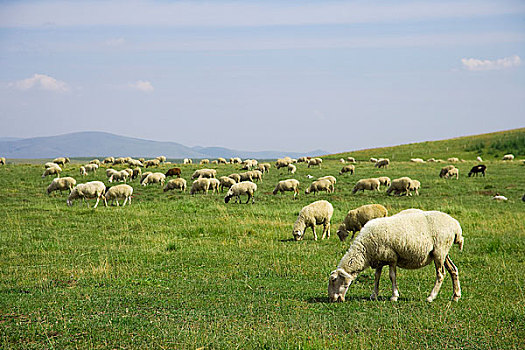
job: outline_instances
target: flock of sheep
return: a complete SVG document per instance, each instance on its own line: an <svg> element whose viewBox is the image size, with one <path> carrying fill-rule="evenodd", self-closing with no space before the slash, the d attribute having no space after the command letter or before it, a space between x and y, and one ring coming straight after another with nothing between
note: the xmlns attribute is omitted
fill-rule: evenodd
<svg viewBox="0 0 525 350"><path fill-rule="evenodd" d="M352 233L352 243L347 252L329 278L328 294L331 301L344 301L346 292L359 273L369 267L376 269L374 287L371 299L377 299L379 280L383 266L389 266L389 274L392 284L392 301L398 300L399 294L396 281L396 268L417 269L434 262L436 269L436 282L426 301L432 302L438 294L446 269L451 276L453 285L453 300L457 301L461 296L458 270L448 255L451 246L456 243L462 251L463 240L461 227L457 220L442 212L408 209L389 217L384 205L370 204L350 210L337 230L338 237L342 242ZM109 200L119 205L119 200L124 200L122 207L131 202L134 188L125 182L137 179L141 185L160 184L165 192L172 190L186 191L187 183L181 176L181 169L177 167L170 168L166 173L146 171L142 173L142 168L157 167L167 160L162 156L150 160L108 157L101 162L95 159L80 167L80 176L84 177L97 172L102 165L127 165L134 167L121 170L106 168L106 175L109 183L124 182L113 186L107 186L101 181L92 181L78 184L73 177L59 177L63 167L71 161L63 156L45 164L43 177L57 175L47 188L48 194L57 191L70 191L67 202L70 207L75 199L96 199L95 209L101 199L107 207ZM192 182L190 194L216 192L228 189L224 200L226 204L233 198L240 203L242 194L247 196L246 203L255 201L256 182L262 182L264 174L270 171L271 163L260 163L252 159L243 161L238 158L231 158L229 164L241 164L243 172L217 178L217 169L197 169L191 176ZM307 228L311 228L317 241L316 225L323 225L322 239L330 237L330 222L335 209L327 200L318 200L302 208L293 226L292 234L295 240L303 239ZM405 176L392 180L387 177L359 179L351 192L370 190L379 192L380 186L387 187L386 194L403 195L419 194L420 182ZM274 162L277 169L285 168L291 175L296 172L298 163L305 163L308 168L315 166L321 168L323 159L302 157L296 160L286 157ZM314 180L305 190L306 194L324 191L329 193L334 192L337 179L329 175ZM278 181L272 194L292 192L294 200L298 194L300 182L294 178ZM459 170L453 165L447 165L441 169L439 176L443 178L459 178ZM485 176L486 166L482 164L473 167L467 176ZM370 158L377 168L388 168L390 160ZM339 175L355 173L355 165L349 164L340 169ZM220 158L211 162L218 165L227 163L226 159ZM341 159L342 163L356 163L354 158L348 157L346 161ZM411 162L422 163L426 161L415 157ZM515 156L505 155L504 160L512 161ZM448 158L451 163L460 162L458 158ZM192 164L191 159L185 159L183 164ZM209 159L199 162L204 165L209 164ZM426 162L440 162L432 158ZM0 158L1 163L5 164L5 158ZM166 181L171 176L177 177Z"/></svg>

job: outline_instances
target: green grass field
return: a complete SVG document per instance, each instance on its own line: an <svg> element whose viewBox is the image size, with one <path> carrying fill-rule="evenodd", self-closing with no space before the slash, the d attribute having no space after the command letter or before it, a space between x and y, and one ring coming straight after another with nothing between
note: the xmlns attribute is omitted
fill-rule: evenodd
<svg viewBox="0 0 525 350"><path fill-rule="evenodd" d="M441 164L413 164L394 161L387 170L377 169L367 162L357 163L355 175L337 175L342 165L334 160L325 160L322 169L308 169L301 163L294 177L301 181L301 195L293 202L291 194L273 196L271 192L278 180L289 178L285 171L271 170L259 187L254 205L224 204L224 194L194 195L176 192L163 193L160 186L141 187L135 180L132 206L90 209L78 202L71 208L66 205L67 193L48 196L45 191L51 179L41 179L42 165L10 165L0 166L0 212L3 223L0 228L0 348L42 349L47 348L148 348L207 349L300 348L304 349L375 348L441 349L446 348L525 349L525 204L520 200L525 191L525 166L520 162L487 161L487 177L470 178L466 176L474 162L459 163L460 180L445 180L438 177ZM366 270L349 289L346 303L329 304L327 294L328 276L344 254L350 242L341 243L335 233L348 210L369 203L383 204L392 214L411 207L448 212L462 224L465 240L464 252L453 246L450 255L459 269L463 298L457 303L451 302L452 286L448 274L436 300L430 304L424 301L434 284L435 274L433 266L418 270L397 270L401 296L398 302L389 302L391 288L387 273L381 280L380 301L368 300L373 288L373 270ZM311 231L307 231L304 241L292 241L292 226L301 207L319 199L329 200L335 208L330 240L314 241ZM357 179L378 176L409 176L422 182L420 197L387 197L384 192L350 194ZM335 175L338 180L334 194L305 195L304 190L309 183L306 174L316 176ZM237 166L217 165L218 176L238 172ZM68 165L61 176L72 175L81 183L77 165ZM189 180L192 171L202 166L183 166L183 177ZM497 192L509 198L508 202L500 203L489 199ZM85 180L106 180L103 170Z"/></svg>

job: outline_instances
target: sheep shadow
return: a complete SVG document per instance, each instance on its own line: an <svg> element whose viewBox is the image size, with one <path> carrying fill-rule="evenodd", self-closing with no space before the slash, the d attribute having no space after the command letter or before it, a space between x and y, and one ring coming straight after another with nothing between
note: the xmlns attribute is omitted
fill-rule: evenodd
<svg viewBox="0 0 525 350"><path fill-rule="evenodd" d="M390 296L378 296L378 300L371 300L369 296L360 296L354 295L352 296L346 296L345 302L383 302L390 301ZM317 296L318 297L311 297L306 300L308 304L332 304L329 297L325 296L321 297ZM408 299L400 297L397 301L408 301Z"/></svg>
<svg viewBox="0 0 525 350"><path fill-rule="evenodd" d="M281 239L278 241L284 243L291 242L296 242L294 238L288 238L286 239Z"/></svg>

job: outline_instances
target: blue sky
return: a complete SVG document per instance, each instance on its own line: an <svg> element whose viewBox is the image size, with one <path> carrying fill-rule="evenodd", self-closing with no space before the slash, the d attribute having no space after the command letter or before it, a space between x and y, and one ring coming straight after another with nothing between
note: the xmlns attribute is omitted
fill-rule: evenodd
<svg viewBox="0 0 525 350"><path fill-rule="evenodd" d="M94 130L163 141L175 141L186 145L221 146L246 150L276 150L306 151L320 148L331 152L446 138L525 126L525 3L521 1L135 1L111 1L0 1L0 136L25 137L46 136L78 131Z"/></svg>

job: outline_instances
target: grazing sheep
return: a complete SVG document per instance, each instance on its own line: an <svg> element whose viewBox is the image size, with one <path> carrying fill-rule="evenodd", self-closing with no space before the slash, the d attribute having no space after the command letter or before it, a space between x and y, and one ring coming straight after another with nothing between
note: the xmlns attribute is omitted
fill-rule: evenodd
<svg viewBox="0 0 525 350"><path fill-rule="evenodd" d="M341 158L340 157L339 162L344 164L346 162L345 159Z"/></svg>
<svg viewBox="0 0 525 350"><path fill-rule="evenodd" d="M410 162L417 163L425 163L425 161L423 159L419 158L412 158L411 157Z"/></svg>
<svg viewBox="0 0 525 350"><path fill-rule="evenodd" d="M106 190L105 196L106 200L106 207L107 205L107 201L111 199L112 205L115 201L117 206L119 206L118 199L124 199L123 208L127 202L131 205L131 198L133 193L133 189L130 185L124 184L114 186L110 187Z"/></svg>
<svg viewBox="0 0 525 350"><path fill-rule="evenodd" d="M241 178L240 174L234 173L232 174L231 174L227 177L231 178L237 182L241 182Z"/></svg>
<svg viewBox="0 0 525 350"><path fill-rule="evenodd" d="M249 171L242 173L239 174L240 178L241 179L237 182L248 181L252 181L252 173Z"/></svg>
<svg viewBox="0 0 525 350"><path fill-rule="evenodd" d="M6 158L4 157L0 157L0 165L5 165L6 163Z"/></svg>
<svg viewBox="0 0 525 350"><path fill-rule="evenodd" d="M444 167L440 170L440 178L444 178L448 173L451 170L455 168L455 166L453 165L448 165Z"/></svg>
<svg viewBox="0 0 525 350"><path fill-rule="evenodd" d="M514 155L512 154L507 154L503 156L502 160L507 161L513 161L514 159Z"/></svg>
<svg viewBox="0 0 525 350"><path fill-rule="evenodd" d="M219 160L214 160L210 163L213 164L219 164L218 161Z"/></svg>
<svg viewBox="0 0 525 350"><path fill-rule="evenodd" d="M60 177L60 174L62 170L57 164L55 167L46 168L42 176L42 178L44 178L49 175L55 175L58 177Z"/></svg>
<svg viewBox="0 0 525 350"><path fill-rule="evenodd" d="M482 158L479 156L477 156L476 159L478 162L483 162Z"/></svg>
<svg viewBox="0 0 525 350"><path fill-rule="evenodd" d="M87 176L87 174L86 170L84 166L81 166L79 170L80 171L80 175L83 176Z"/></svg>
<svg viewBox="0 0 525 350"><path fill-rule="evenodd" d="M142 175L142 171L139 167L135 167L137 168L133 169L133 174L132 172L131 179L133 180L137 178Z"/></svg>
<svg viewBox="0 0 525 350"><path fill-rule="evenodd" d="M341 241L344 241L348 236L350 231L352 234L352 240L356 232L360 231L365 224L369 221L376 218L385 217L388 215L387 209L383 206L379 204L370 204L361 206L348 212L343 222L339 227L337 233Z"/></svg>
<svg viewBox="0 0 525 350"><path fill-rule="evenodd" d="M347 161L351 163L357 163L355 158L353 157L347 157Z"/></svg>
<svg viewBox="0 0 525 350"><path fill-rule="evenodd" d="M100 168L101 163L99 159L94 159L90 161L89 160L89 164L95 164L99 166Z"/></svg>
<svg viewBox="0 0 525 350"><path fill-rule="evenodd" d="M114 165L124 164L127 163L127 158L125 157L118 157L120 158L116 158L113 162L113 166Z"/></svg>
<svg viewBox="0 0 525 350"><path fill-rule="evenodd" d="M419 191L421 184L418 180L411 180L410 185L408 190L410 191L414 191L416 195L419 195L418 189Z"/></svg>
<svg viewBox="0 0 525 350"><path fill-rule="evenodd" d="M258 164L257 160L251 159L247 159L243 161L243 165L241 169L242 170L249 170L254 168L258 166Z"/></svg>
<svg viewBox="0 0 525 350"><path fill-rule="evenodd" d="M215 178L216 176L217 171L214 169L198 169L197 171L196 169L191 178L191 179L195 179L200 177L205 178Z"/></svg>
<svg viewBox="0 0 525 350"><path fill-rule="evenodd" d="M278 182L278 183L273 191L274 196L275 195L279 192L282 194L283 192L288 191L293 191L294 193L294 199L296 199L296 197L299 193L299 186L300 184L298 180L294 179L286 179L288 180L283 180Z"/></svg>
<svg viewBox="0 0 525 350"><path fill-rule="evenodd" d="M202 191L206 193L204 194L208 194L208 192L210 185L210 179L208 178L199 178L193 182L190 190L190 194L192 195L196 193Z"/></svg>
<svg viewBox="0 0 525 350"><path fill-rule="evenodd" d="M447 161L452 163L459 162L459 158L455 157L450 157L452 158L448 158Z"/></svg>
<svg viewBox="0 0 525 350"><path fill-rule="evenodd" d="M181 169L176 167L168 170L165 174L166 177L172 176L176 176L180 178L181 174Z"/></svg>
<svg viewBox="0 0 525 350"><path fill-rule="evenodd" d="M309 179L313 179L315 177L313 176L309 174L308 174L305 176Z"/></svg>
<svg viewBox="0 0 525 350"><path fill-rule="evenodd" d="M293 164L289 164L287 167L289 173L293 174L295 173L297 169L295 165Z"/></svg>
<svg viewBox="0 0 525 350"><path fill-rule="evenodd" d="M335 190L335 185L337 182L336 178L333 176L327 175L329 176L324 176L317 179L318 180L327 180L331 182L332 186L331 191L334 192Z"/></svg>
<svg viewBox="0 0 525 350"><path fill-rule="evenodd" d="M154 173L147 175L147 177L141 182L142 186L146 186L149 184L155 183L159 183L163 186L166 179L166 177L163 173L157 172L155 173Z"/></svg>
<svg viewBox="0 0 525 350"><path fill-rule="evenodd" d="M278 159L275 164L275 167L278 169L285 167L287 167L290 163L291 165L291 160L285 159Z"/></svg>
<svg viewBox="0 0 525 350"><path fill-rule="evenodd" d="M53 163L57 163L55 164L59 165L66 166L64 165L70 162L70 159L66 157L58 157L60 158L55 158L53 161Z"/></svg>
<svg viewBox="0 0 525 350"><path fill-rule="evenodd" d="M263 174L265 173L269 173L270 167L271 169L271 164L269 163L260 163L258 166L258 170L262 172Z"/></svg>
<svg viewBox="0 0 525 350"><path fill-rule="evenodd" d="M230 158L230 163L233 164L241 164L242 162L241 158L237 157L232 157L234 158Z"/></svg>
<svg viewBox="0 0 525 350"><path fill-rule="evenodd" d="M72 207L74 199L82 199L83 203L85 201L87 206L89 207L89 203L84 200L88 199L97 198L94 208L98 207L98 204L101 197L104 201L105 205L107 205L106 199L104 195L106 188L103 182L99 181L94 181L76 185L72 190L67 200L67 205Z"/></svg>
<svg viewBox="0 0 525 350"><path fill-rule="evenodd" d="M186 180L182 178L175 178L177 179L172 179L167 182L166 185L163 190L165 192L175 189L179 189L183 192L185 192L186 188Z"/></svg>
<svg viewBox="0 0 525 350"><path fill-rule="evenodd" d="M142 167L144 166L142 162L139 160L133 159L129 159L127 163L131 166L138 167Z"/></svg>
<svg viewBox="0 0 525 350"><path fill-rule="evenodd" d="M106 176L109 178L114 174L118 172L118 171L112 168L108 168L107 170L106 168Z"/></svg>
<svg viewBox="0 0 525 350"><path fill-rule="evenodd" d="M158 159L160 163L165 163L167 159L165 156L160 156L156 157L157 161Z"/></svg>
<svg viewBox="0 0 525 350"><path fill-rule="evenodd" d="M449 257L449 250L453 244L458 244L460 250L463 249L464 240L459 222L447 214L437 211L417 212L372 220L364 226L334 271L330 275L328 289L329 298L333 302L343 302L348 288L361 272L370 267L375 269L374 291L371 296L372 301L378 298L380 276L383 266L389 265L392 287L392 294L391 301L397 301L399 296L396 279L396 268L416 269L421 268L433 262L436 269L436 279L434 287L426 300L431 303L436 297L441 287L446 269L451 276L453 287L453 301L458 301L461 296L461 291L457 268Z"/></svg>
<svg viewBox="0 0 525 350"><path fill-rule="evenodd" d="M322 239L330 237L330 221L334 210L332 204L325 200L321 200L312 203L302 208L293 227L293 236L296 241L298 241L304 238L305 230L309 227L311 227L313 232L314 238L317 242L317 235L315 229L315 225L323 225L323 230Z"/></svg>
<svg viewBox="0 0 525 350"><path fill-rule="evenodd" d="M372 163L377 163L378 159L373 157L372 157L368 160Z"/></svg>
<svg viewBox="0 0 525 350"><path fill-rule="evenodd" d="M57 164L53 162L46 162L44 165L45 169L57 167L59 168L61 167Z"/></svg>
<svg viewBox="0 0 525 350"><path fill-rule="evenodd" d="M309 158L304 156L303 157L299 157L297 160L297 163L305 163L307 162Z"/></svg>
<svg viewBox="0 0 525 350"><path fill-rule="evenodd" d="M379 177L377 178L382 186L389 187L391 183L391 179L388 177Z"/></svg>
<svg viewBox="0 0 525 350"><path fill-rule="evenodd" d="M183 163L184 165L191 164L192 164L192 159L186 158L184 158Z"/></svg>
<svg viewBox="0 0 525 350"><path fill-rule="evenodd" d="M110 183L114 181L121 181L126 182L129 177L130 177L130 173L129 173L126 168L125 170L117 171L113 173L112 174L109 178L109 180L108 180Z"/></svg>
<svg viewBox="0 0 525 350"><path fill-rule="evenodd" d="M146 168L156 166L154 167L158 167L160 165L160 161L157 159L149 159L151 160L147 160L143 163Z"/></svg>
<svg viewBox="0 0 525 350"><path fill-rule="evenodd" d="M482 164L481 165L477 165L471 168L470 172L468 173L468 177L470 177L473 175L477 176L481 173L484 177L486 172L486 166Z"/></svg>
<svg viewBox="0 0 525 350"><path fill-rule="evenodd" d="M144 172L141 176L141 178L139 182L140 182L141 185L145 179L151 174L153 173L151 172Z"/></svg>
<svg viewBox="0 0 525 350"><path fill-rule="evenodd" d="M362 179L357 182L353 189L352 193L354 194L361 189L364 193L364 191L367 190L379 191L380 185L380 181L376 178L370 178L366 179Z"/></svg>
<svg viewBox="0 0 525 350"><path fill-rule="evenodd" d="M427 159L427 162L431 162L432 163L436 162L436 159L434 158L431 158Z"/></svg>
<svg viewBox="0 0 525 350"><path fill-rule="evenodd" d="M387 168L390 163L389 159L385 158L387 159L380 159L376 162L374 166L378 168Z"/></svg>
<svg viewBox="0 0 525 350"><path fill-rule="evenodd" d="M230 201L232 197L236 197L235 203L241 203L240 195L246 194L248 197L246 204L252 199L252 204L255 202L254 195L257 189L257 185L255 183L248 181L237 183L230 187L225 198L224 199L226 204Z"/></svg>
<svg viewBox="0 0 525 350"><path fill-rule="evenodd" d="M219 193L220 180L214 178L210 178L210 184L209 189L213 190L212 191L212 194L216 193L215 192Z"/></svg>
<svg viewBox="0 0 525 350"><path fill-rule="evenodd" d="M262 179L263 173L261 171L257 170L253 170L248 172L251 174L252 181L261 181L262 183Z"/></svg>
<svg viewBox="0 0 525 350"><path fill-rule="evenodd" d="M313 193L315 194L318 192L325 191L328 193L332 193L333 191L333 186L332 182L327 179L320 179L322 180L317 180L313 182L312 183L305 191L305 194Z"/></svg>
<svg viewBox="0 0 525 350"><path fill-rule="evenodd" d="M220 184L220 188L221 192L225 189L223 188L228 188L228 189L236 183L236 182L237 181L230 177L223 176L219 178Z"/></svg>
<svg viewBox="0 0 525 350"><path fill-rule="evenodd" d="M47 190L48 196L51 192L55 191L59 191L62 192L63 190L67 190L71 191L76 184L76 180L74 178L70 177L65 177L61 178L55 178L48 187Z"/></svg>
<svg viewBox="0 0 525 350"><path fill-rule="evenodd" d="M500 193L496 193L496 195L491 198L492 200L501 201L507 201L508 199L508 198L504 196L499 194Z"/></svg>
<svg viewBox="0 0 525 350"><path fill-rule="evenodd" d="M112 164L115 160L115 158L113 157L106 157L103 161L104 164Z"/></svg>
<svg viewBox="0 0 525 350"><path fill-rule="evenodd" d="M210 163L209 159L203 159L200 161L200 165L210 164L208 163Z"/></svg>
<svg viewBox="0 0 525 350"><path fill-rule="evenodd" d="M454 169L449 170L445 176L446 179L456 177L456 179L459 179L459 170L458 168L454 168Z"/></svg>
<svg viewBox="0 0 525 350"><path fill-rule="evenodd" d="M309 167L318 165L320 169L323 161L321 158L313 158L308 161L308 168L311 168Z"/></svg>
<svg viewBox="0 0 525 350"><path fill-rule="evenodd" d="M399 194L404 192L404 193L408 196L410 189L412 179L408 177L403 177L396 179L392 180L390 187L387 189L386 194L389 194L394 191L394 194Z"/></svg>
<svg viewBox="0 0 525 350"><path fill-rule="evenodd" d="M355 170L355 166L350 164L345 166L340 170L339 175L341 175L348 172L352 175L354 174Z"/></svg>
<svg viewBox="0 0 525 350"><path fill-rule="evenodd" d="M91 163L85 165L80 168L81 175L85 176L87 173L91 173L96 174L96 170L100 167L98 165L93 163L92 165Z"/></svg>

